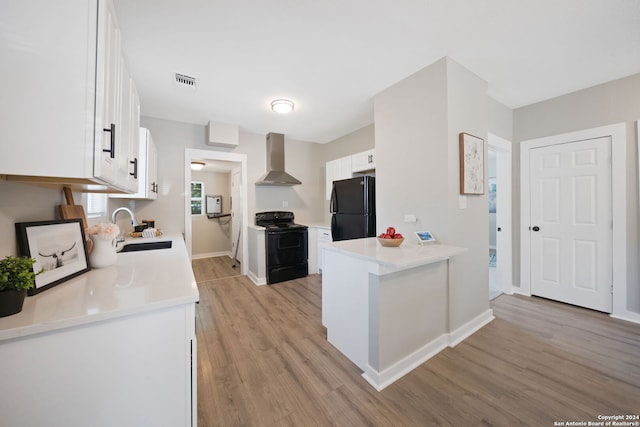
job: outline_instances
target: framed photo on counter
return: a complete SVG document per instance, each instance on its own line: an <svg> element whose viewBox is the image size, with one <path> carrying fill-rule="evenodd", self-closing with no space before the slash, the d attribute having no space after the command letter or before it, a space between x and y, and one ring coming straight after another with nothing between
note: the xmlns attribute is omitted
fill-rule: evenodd
<svg viewBox="0 0 640 427"><path fill-rule="evenodd" d="M28 290L28 295L33 295L86 272L90 270L82 219L69 219L65 220L30 222L15 223L19 251L21 256L27 256L36 260L33 266L34 272L44 270L36 276L35 288Z"/></svg>
<svg viewBox="0 0 640 427"><path fill-rule="evenodd" d="M432 233L428 231L417 231L419 232L415 232L415 234L420 244L435 242L436 240Z"/></svg>

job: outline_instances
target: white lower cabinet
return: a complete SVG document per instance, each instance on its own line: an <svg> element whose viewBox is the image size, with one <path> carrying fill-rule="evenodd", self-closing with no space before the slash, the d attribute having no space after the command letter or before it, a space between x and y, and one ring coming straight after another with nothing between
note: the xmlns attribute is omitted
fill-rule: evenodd
<svg viewBox="0 0 640 427"><path fill-rule="evenodd" d="M317 263L319 272L321 272L323 267L324 253L323 248L333 241L332 240L331 229L328 227L318 227L317 234Z"/></svg>
<svg viewBox="0 0 640 427"><path fill-rule="evenodd" d="M11 384L10 390L0 401L1 425L29 427L46 426L51 427L172 426L194 426L196 417L196 365L195 306L190 303L38 334L0 343L0 374L3 384Z"/></svg>
<svg viewBox="0 0 640 427"><path fill-rule="evenodd" d="M4 82L0 99L0 172L10 180L85 185L85 190L96 184L126 192L137 191L137 181L130 175L133 159L130 155L137 152L137 136L130 131L139 124L139 108L135 106L137 95L127 71L122 51L120 30L111 0L25 0L20 2L0 1L0 26L2 33L11 37L0 43L0 55L7 66L0 67L0 81Z"/></svg>
<svg viewBox="0 0 640 427"><path fill-rule="evenodd" d="M262 285L266 284L266 259L265 228L251 225L247 227L248 235L249 260L248 277L257 285Z"/></svg>

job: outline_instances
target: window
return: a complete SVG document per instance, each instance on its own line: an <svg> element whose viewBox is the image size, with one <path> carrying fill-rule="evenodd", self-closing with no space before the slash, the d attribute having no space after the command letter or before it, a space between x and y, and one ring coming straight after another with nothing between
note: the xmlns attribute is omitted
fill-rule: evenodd
<svg viewBox="0 0 640 427"><path fill-rule="evenodd" d="M199 181L191 181L191 215L204 215L204 196L205 192L204 187L204 183Z"/></svg>
<svg viewBox="0 0 640 427"><path fill-rule="evenodd" d="M85 201L87 218L94 218L106 216L107 202L107 194L101 193L85 193L86 199Z"/></svg>

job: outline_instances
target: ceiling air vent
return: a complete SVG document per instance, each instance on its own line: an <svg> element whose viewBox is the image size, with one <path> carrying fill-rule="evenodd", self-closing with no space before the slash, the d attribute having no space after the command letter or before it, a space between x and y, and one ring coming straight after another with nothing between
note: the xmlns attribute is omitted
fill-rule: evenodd
<svg viewBox="0 0 640 427"><path fill-rule="evenodd" d="M196 78L194 77L188 76L183 74L175 73L175 78L176 84L193 88L197 87L196 86Z"/></svg>

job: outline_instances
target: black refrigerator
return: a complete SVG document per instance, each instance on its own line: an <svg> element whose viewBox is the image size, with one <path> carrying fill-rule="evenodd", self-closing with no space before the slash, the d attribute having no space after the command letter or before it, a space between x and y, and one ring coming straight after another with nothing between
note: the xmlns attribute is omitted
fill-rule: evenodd
<svg viewBox="0 0 640 427"><path fill-rule="evenodd" d="M332 240L336 241L370 237L376 236L375 193L375 178L370 176L363 176L355 178L334 181L331 195L330 210L332 214L331 222Z"/></svg>

